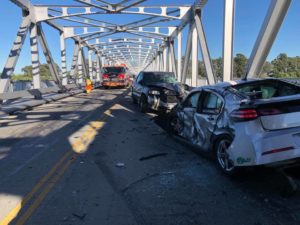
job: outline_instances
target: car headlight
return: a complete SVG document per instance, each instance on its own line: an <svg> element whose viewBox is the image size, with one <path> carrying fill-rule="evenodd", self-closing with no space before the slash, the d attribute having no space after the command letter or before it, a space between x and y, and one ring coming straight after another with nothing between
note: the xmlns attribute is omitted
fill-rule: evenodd
<svg viewBox="0 0 300 225"><path fill-rule="evenodd" d="M160 92L156 90L151 90L150 89L149 94L154 95L160 95Z"/></svg>

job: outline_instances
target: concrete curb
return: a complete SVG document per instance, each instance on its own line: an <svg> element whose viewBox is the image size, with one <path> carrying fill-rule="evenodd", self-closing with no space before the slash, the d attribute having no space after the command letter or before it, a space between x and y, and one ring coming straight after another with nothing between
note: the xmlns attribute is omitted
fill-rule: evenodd
<svg viewBox="0 0 300 225"><path fill-rule="evenodd" d="M2 118L15 113L16 112L21 111L42 105L48 103L62 99L68 97L76 95L84 92L84 90L72 90L68 93L56 94L56 95L45 97L44 99L38 100L31 100L20 103L14 104L15 105L2 106L0 109L0 118Z"/></svg>

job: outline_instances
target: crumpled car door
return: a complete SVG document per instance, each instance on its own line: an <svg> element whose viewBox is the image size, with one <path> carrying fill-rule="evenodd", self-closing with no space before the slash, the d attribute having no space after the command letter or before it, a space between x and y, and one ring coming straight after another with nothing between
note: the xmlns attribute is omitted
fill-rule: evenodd
<svg viewBox="0 0 300 225"><path fill-rule="evenodd" d="M223 104L222 98L214 93L210 92L205 92L199 102L199 106L196 113L195 111L193 120L194 124L193 137L192 136L193 143L200 146L204 150L209 150L211 143L211 138L215 130L217 123Z"/></svg>
<svg viewBox="0 0 300 225"><path fill-rule="evenodd" d="M182 114L182 119L184 127L183 129L182 136L191 142L193 134L194 115L196 111L196 109L194 108L184 108Z"/></svg>

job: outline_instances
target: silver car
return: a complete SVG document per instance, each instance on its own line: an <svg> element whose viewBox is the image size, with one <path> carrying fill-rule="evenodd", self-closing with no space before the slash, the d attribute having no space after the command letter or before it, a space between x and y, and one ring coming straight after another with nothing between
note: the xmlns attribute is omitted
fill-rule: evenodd
<svg viewBox="0 0 300 225"><path fill-rule="evenodd" d="M211 86L200 87L195 89L179 104L174 108L170 114L169 126L172 132L187 140L189 142L200 147L204 151L208 151L213 154L219 166L225 173L230 174L234 173L240 168L244 166L266 165L273 166L289 163L295 163L300 156L300 86L286 81L275 79L265 79L261 80L244 80L228 83L221 83Z"/></svg>

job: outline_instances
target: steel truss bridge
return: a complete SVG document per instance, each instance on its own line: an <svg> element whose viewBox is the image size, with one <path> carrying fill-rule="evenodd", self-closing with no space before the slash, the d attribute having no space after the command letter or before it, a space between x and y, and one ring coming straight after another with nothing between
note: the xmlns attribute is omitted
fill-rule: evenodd
<svg viewBox="0 0 300 225"><path fill-rule="evenodd" d="M106 65L112 65L118 63L125 63L133 71L138 72L142 70L174 71L179 81L186 82L188 67L191 60L192 66L192 86L197 86L198 64L198 48L200 47L207 77L208 84L213 84L217 81L212 64L204 28L202 22L202 14L208 0L197 0L191 5L176 5L176 0L173 5L150 5L152 0L123 0L113 4L107 0L75 0L70 4L64 4L65 1L57 1L50 5L34 4L28 0L9 0L20 8L22 13L22 21L2 73L0 83L0 101L28 95L40 95L54 90L41 89L40 66L40 45L44 54L52 76L57 86L55 90L66 90L70 87L67 74L66 39L72 39L75 46L70 71L71 78L78 73L77 84L82 84L87 76L94 81L101 81L101 66ZM253 49L246 70L245 77L257 77L261 70L291 3L291 0L272 0ZM29 92L10 93L10 78L14 71L27 34L30 36L31 57L33 69L33 91ZM223 22L224 26L223 39L223 81L232 80L235 10L235 0L224 0L224 9ZM58 69L48 44L47 37L43 30L43 24L47 24L60 34L60 46L61 56L60 69ZM124 16L138 18L128 23L116 22L118 17L123 18ZM185 39L182 31L186 26L189 31ZM182 41L187 39L186 50L182 46ZM85 55L85 47L88 51L88 56ZM184 55L183 63L181 59Z"/></svg>

